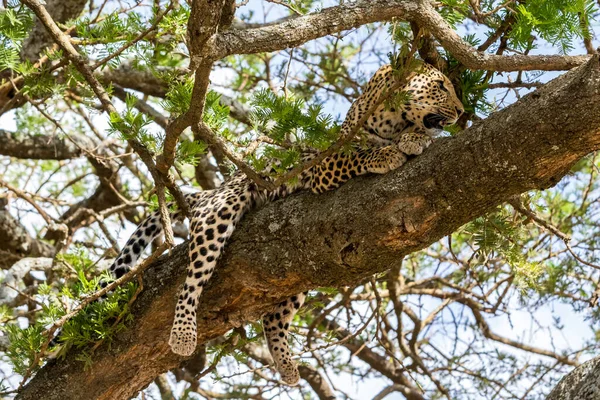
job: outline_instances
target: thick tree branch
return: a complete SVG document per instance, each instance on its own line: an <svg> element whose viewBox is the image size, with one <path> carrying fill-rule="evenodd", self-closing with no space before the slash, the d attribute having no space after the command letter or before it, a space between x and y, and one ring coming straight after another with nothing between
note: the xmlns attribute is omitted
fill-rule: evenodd
<svg viewBox="0 0 600 400"><path fill-rule="evenodd" d="M493 55L478 51L463 40L459 36L433 7L430 0L363 0L324 9L308 15L285 19L279 22L246 29L232 29L221 32L214 37L212 47L207 45L206 54L214 59L220 59L231 54L247 54L277 51L296 46L321 37L375 22L388 21L397 18L416 23L427 30L455 57L468 68L502 71L537 70L568 70L584 63L590 56L540 56L518 55L507 56Z"/></svg>
<svg viewBox="0 0 600 400"><path fill-rule="evenodd" d="M600 398L600 356L583 364L576 368L570 373L566 375L552 391L547 398L547 400L592 400Z"/></svg>
<svg viewBox="0 0 600 400"><path fill-rule="evenodd" d="M0 269L6 269L10 267L17 261L25 257L53 257L55 252L54 247L45 242L32 238L27 231L18 220L13 217L6 207L7 203L6 198L0 198Z"/></svg>
<svg viewBox="0 0 600 400"><path fill-rule="evenodd" d="M85 155L83 149L90 149L94 147L93 141L83 136L75 136L70 139L56 136L33 136L21 135L0 129L0 155L13 157L23 159L43 159L62 160L76 158Z"/></svg>
<svg viewBox="0 0 600 400"><path fill-rule="evenodd" d="M492 71L507 71L540 70L550 71L555 70L569 70L589 60L589 56L534 55L513 55L509 56L488 54L477 50L462 39L432 6L429 0L420 0L415 2L419 10L411 15L411 19L427 29L438 39L442 46L466 67L472 69L482 69Z"/></svg>
<svg viewBox="0 0 600 400"><path fill-rule="evenodd" d="M234 234L214 276L200 299L198 321L199 342L205 342L246 321L256 320L276 302L300 291L325 286L355 285L373 274L386 270L402 256L423 248L451 233L464 224L523 192L554 186L584 155L600 148L600 69L598 56L584 66L568 73L453 138L440 139L425 153L398 170L383 176L355 179L336 191L320 195L305 193L269 205L247 217ZM132 309L136 321L130 329L94 355L91 367L85 370L73 351L63 360L49 362L18 395L18 399L128 399L163 372L181 365L184 360L170 352L168 338L177 292L184 278L187 261L187 248L184 244L151 266L144 275L144 289Z"/></svg>
<svg viewBox="0 0 600 400"><path fill-rule="evenodd" d="M165 130L165 136L162 153L156 159L156 169L163 174L168 174L169 170L174 163L176 147L180 136L184 129L201 120L204 110L205 100L209 84L209 77L213 62L209 59L200 55L207 42L217 31L225 3L229 3L229 8L234 7L234 3L230 0L194 0L192 4L188 25L187 35L188 39L188 47L190 54L190 69L196 72L189 109L186 113L177 117L169 123Z"/></svg>
<svg viewBox="0 0 600 400"><path fill-rule="evenodd" d="M365 24L381 21L388 21L394 18L405 18L411 13L416 12L418 7L413 1L401 0L364 0L356 2L351 2L338 6L326 8L320 11L302 16L284 19L279 22L257 27L245 29L233 29L220 32L212 39L212 46L207 46L206 54L215 60L234 54L246 54L277 51L298 46L309 41L325 36L358 27Z"/></svg>

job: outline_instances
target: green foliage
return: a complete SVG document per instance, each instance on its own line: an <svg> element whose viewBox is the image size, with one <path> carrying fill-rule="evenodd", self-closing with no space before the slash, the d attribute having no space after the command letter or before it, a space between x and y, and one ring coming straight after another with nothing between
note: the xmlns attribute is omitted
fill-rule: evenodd
<svg viewBox="0 0 600 400"><path fill-rule="evenodd" d="M110 44L116 42L120 42L133 39L141 32L146 29L143 16L136 12L125 13L113 12L106 14L100 22L94 23L88 18L83 18L77 21L76 26L78 36L84 39L88 44L97 43L103 43L107 46L101 50L101 58L111 52L117 49Z"/></svg>
<svg viewBox="0 0 600 400"><path fill-rule="evenodd" d="M486 115L493 111L493 105L486 100L487 79L488 79L486 72L481 70L467 70L469 69L463 71L460 77L460 86L461 102L463 103L466 112L476 114L476 113Z"/></svg>
<svg viewBox="0 0 600 400"><path fill-rule="evenodd" d="M31 365L47 339L44 333L47 328L65 315L76 305L79 300L88 296L100 289L100 280L111 281L109 275L93 276L89 275L94 271L94 264L88 257L85 251L79 249L72 253L59 255L57 259L59 263L67 266L76 275L64 283L52 286L43 284L38 287L36 298L42 308L36 313L36 323L25 328L21 328L18 323L4 324L1 329L8 335L10 346L6 353L9 361L17 373L22 374L29 368L37 369L40 365ZM118 288L106 298L91 303L62 326L58 341L63 347L61 354L71 347L83 349L83 361L89 358L89 347L102 341L110 343L113 336L125 328L125 323L131 320L129 305L137 291L137 285L131 282Z"/></svg>
<svg viewBox="0 0 600 400"><path fill-rule="evenodd" d="M287 141L298 143L321 150L327 148L337 137L340 128L335 124L331 116L322 114L323 106L320 104L311 104L307 105L304 99L292 96L280 96L266 89L257 91L253 98L253 108L251 116L255 129L265 134L276 142L282 144Z"/></svg>
<svg viewBox="0 0 600 400"><path fill-rule="evenodd" d="M129 302L133 297L137 289L136 284L129 282L128 284L118 287L107 299L92 303L65 324L60 335L59 342L68 348L72 346L79 348L84 348L99 341L110 341L115 334L125 329L125 323L130 322L132 317L129 308ZM80 297L86 294L90 294L99 289L98 278L86 282L82 280L68 291L63 290L62 294L67 296Z"/></svg>
<svg viewBox="0 0 600 400"><path fill-rule="evenodd" d="M221 104L220 99L221 99L221 95L211 89L206 95L205 104L205 108L203 117L203 121L212 129L212 131L222 136L227 137L230 133L226 126L230 111L228 106Z"/></svg>
<svg viewBox="0 0 600 400"><path fill-rule="evenodd" d="M185 59L181 54L174 53L180 41L184 38L187 20L189 16L189 6L182 4L163 15L164 8L160 10L152 5L150 13L142 12L132 12L124 13L116 11L105 14L97 22L95 17L88 16L76 21L77 35L81 42L79 47L83 53L101 58L113 54L127 43L132 41L151 27L156 26L148 36L152 41L142 40L130 45L116 57L107 64L109 68L116 68L125 60L133 67L153 74L161 79L170 74L161 67L179 67ZM157 20L162 14L162 19Z"/></svg>
<svg viewBox="0 0 600 400"><path fill-rule="evenodd" d="M22 89L21 92L35 98L61 94L66 88L66 85L57 83L55 78L45 69L41 70L32 69L27 63L21 63L18 67L18 69L25 72L25 84Z"/></svg>
<svg viewBox="0 0 600 400"><path fill-rule="evenodd" d="M481 217L477 218L467 225L465 231L471 236L471 240L475 247L478 262L485 267L489 259L500 257L510 268L515 277L515 284L523 290L532 289L539 290L539 280L544 272L544 268L539 262L531 261L529 255L523 252L525 247L523 241L527 235L525 229L520 220L515 220L507 210L500 208L494 212ZM480 280L487 280L488 273L483 269Z"/></svg>
<svg viewBox="0 0 600 400"><path fill-rule="evenodd" d="M177 160L182 163L186 164L190 164L196 166L198 163L200 156L206 153L208 146L203 142L184 140L178 144L176 156Z"/></svg>
<svg viewBox="0 0 600 400"><path fill-rule="evenodd" d="M250 154L250 161L257 170L264 170L267 164L271 166L276 173L282 173L299 162L302 149L309 148L324 150L334 142L339 136L339 128L330 115L323 114L322 105L316 103L307 105L304 99L290 95L276 95L272 91L264 89L256 92L253 97L251 117L255 130L269 137L275 145L266 146L260 150L260 154Z"/></svg>
<svg viewBox="0 0 600 400"><path fill-rule="evenodd" d="M139 141L151 150L155 152L162 142L162 137L154 137L146 128L152 121L148 116L137 111L134 107L137 101L136 97L128 94L126 101L126 108L124 113L111 113L109 123L109 132L114 133L119 132L124 140L135 139Z"/></svg>
<svg viewBox="0 0 600 400"><path fill-rule="evenodd" d="M465 16L469 15L470 11L469 2L464 0L442 0L442 4L445 6L439 9L440 15L455 29L461 23L465 20Z"/></svg>
<svg viewBox="0 0 600 400"><path fill-rule="evenodd" d="M270 164L275 171L276 174L284 173L290 168L297 164L300 160L301 153L298 149L292 148L288 149L271 146L266 146L262 153L262 157L256 157L252 158L252 162L257 170L265 170L268 160L276 160L277 162Z"/></svg>
<svg viewBox="0 0 600 400"><path fill-rule="evenodd" d="M232 140L231 134L226 125L228 120L230 110L228 106L221 104L220 99L221 95L216 92L211 90L207 94L205 100L205 107L203 116L203 120L211 129L215 134ZM170 111L172 115L176 116L186 112L189 107L194 82L190 79L188 80L176 82L168 93L162 105L166 110ZM199 156L206 153L207 149L206 143L197 141L183 140L178 145L176 156L178 162L185 164L197 165Z"/></svg>
<svg viewBox="0 0 600 400"><path fill-rule="evenodd" d="M9 7L0 12L0 33L2 40L10 40L17 42L22 40L27 37L27 35L33 24L33 14L29 9L23 6Z"/></svg>
<svg viewBox="0 0 600 400"><path fill-rule="evenodd" d="M189 108L191 100L194 83L192 78L189 77L185 79L174 81L171 86L165 97L165 99L160 105L174 117L184 114Z"/></svg>
<svg viewBox="0 0 600 400"><path fill-rule="evenodd" d="M1 328L7 336L10 344L6 352L6 354L15 372L23 375L32 365L36 356L40 351L45 339L43 334L44 330L43 326L37 325L22 329L16 324L7 324ZM34 367L39 367L39 365Z"/></svg>
<svg viewBox="0 0 600 400"><path fill-rule="evenodd" d="M4 47L0 47L0 70L4 70L11 69L15 68L18 64L19 59L19 55L18 50L14 47L2 46Z"/></svg>
<svg viewBox="0 0 600 400"><path fill-rule="evenodd" d="M532 0L526 2L522 2L514 7L517 12L515 24L510 34L512 41L511 45L518 49L530 49L533 35L537 36L558 47L563 54L573 49L573 40L579 38L590 37L589 25L591 16L597 11L595 0Z"/></svg>
<svg viewBox="0 0 600 400"><path fill-rule="evenodd" d="M169 13L163 17L158 26L159 28L160 36L173 35L177 39L184 39L187 31L187 23L190 13L189 7L184 3L175 8ZM173 45L177 43L177 40L172 40ZM154 10L154 14L156 15L156 10Z"/></svg>
<svg viewBox="0 0 600 400"><path fill-rule="evenodd" d="M410 23L403 21L393 20L388 26L388 33L391 39L396 43L401 45L405 45L413 40L413 34L411 28Z"/></svg>
<svg viewBox="0 0 600 400"><path fill-rule="evenodd" d="M157 211L159 208L159 204L158 197L156 193L153 193L148 200L148 210L152 212ZM175 210L177 206L173 196L171 195L169 191L165 191L165 198L168 206L171 211Z"/></svg>
<svg viewBox="0 0 600 400"><path fill-rule="evenodd" d="M15 69L19 66L20 62L19 52L21 48L23 39L25 39L33 23L32 13L27 7L20 5L13 5L9 4L9 7L0 11L0 71L8 69Z"/></svg>
<svg viewBox="0 0 600 400"><path fill-rule="evenodd" d="M486 95L489 81L491 77L485 70L473 70L461 68L457 60L449 52L443 52L444 56L449 62L449 68L451 72L459 67L460 75L458 82L457 93L467 113L478 115L487 115L494 110L494 105L488 101ZM475 47L479 44L479 40L473 35L467 35L463 39ZM449 131L456 133L459 128L450 127Z"/></svg>

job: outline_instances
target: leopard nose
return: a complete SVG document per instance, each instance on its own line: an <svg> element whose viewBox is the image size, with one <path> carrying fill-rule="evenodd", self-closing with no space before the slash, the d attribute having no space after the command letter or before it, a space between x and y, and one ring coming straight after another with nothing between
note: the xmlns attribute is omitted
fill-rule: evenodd
<svg viewBox="0 0 600 400"><path fill-rule="evenodd" d="M461 116L463 114L464 110L464 108L462 107L456 106L455 109L458 116Z"/></svg>

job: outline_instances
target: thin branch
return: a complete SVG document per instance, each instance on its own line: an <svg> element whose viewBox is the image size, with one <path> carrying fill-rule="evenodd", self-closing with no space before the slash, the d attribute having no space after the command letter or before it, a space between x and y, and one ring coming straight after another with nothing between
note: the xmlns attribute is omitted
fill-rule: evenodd
<svg viewBox="0 0 600 400"><path fill-rule="evenodd" d="M35 356L29 369L23 374L23 378L19 386L20 391L33 372L33 368L37 366L42 358L46 355L46 351L56 331L72 318L75 316L89 304L97 300L117 287L127 282L134 277L141 273L153 263L168 247L164 242L150 256L124 275L81 301L78 306L73 309L62 317L42 333L47 339L42 345L39 352Z"/></svg>
<svg viewBox="0 0 600 400"><path fill-rule="evenodd" d="M48 224L52 224L58 220L50 216L34 201L32 197L23 191L11 185L0 178L0 185L6 188L17 195L20 198L27 202L36 209L36 210Z"/></svg>
<svg viewBox="0 0 600 400"><path fill-rule="evenodd" d="M90 69L94 70L98 68L112 60L118 57L125 51L129 48L133 46L138 42L142 40L156 29L166 14L167 14L174 8L175 2L170 2L166 9L158 14L155 20L151 26L133 39L129 41L116 51L95 63Z"/></svg>
<svg viewBox="0 0 600 400"><path fill-rule="evenodd" d="M43 5L37 0L23 0L23 3L29 7L36 15L46 28L55 42L61 47L64 52L66 57L72 62L90 86L102 104L104 111L111 115L119 113L112 103L106 91L93 73L86 57L79 54L70 42L69 37L60 30ZM168 174L162 174L156 169L152 155L148 149L144 145L134 138L129 138L127 141L146 165L154 178L155 182L162 182L169 190L173 195L178 205L186 215L189 215L189 207L181 191Z"/></svg>
<svg viewBox="0 0 600 400"><path fill-rule="evenodd" d="M583 264L591 267L595 269L600 270L600 266L589 262L583 259L575 253L570 243L571 241L571 237L564 233L554 226L541 218L536 214L532 211L526 208L522 203L520 199L508 202L520 213L525 215L533 220L535 224L546 230L550 232L562 240L570 254L578 261Z"/></svg>
<svg viewBox="0 0 600 400"><path fill-rule="evenodd" d="M411 13L410 19L414 20L427 29L439 40L442 46L467 68L500 71L542 70L546 71L571 69L589 60L590 56L530 55L515 55L509 56L495 55L479 52L461 38L456 32L432 6L428 0L416 0L417 11Z"/></svg>

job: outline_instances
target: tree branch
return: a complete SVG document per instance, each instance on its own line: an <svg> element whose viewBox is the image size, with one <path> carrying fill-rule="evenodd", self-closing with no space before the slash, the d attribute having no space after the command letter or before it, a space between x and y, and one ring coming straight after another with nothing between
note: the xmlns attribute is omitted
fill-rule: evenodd
<svg viewBox="0 0 600 400"><path fill-rule="evenodd" d="M42 135L38 136L21 135L0 129L0 155L24 159L62 160L76 158L86 155L82 149L92 149L94 145L93 141L84 136L74 136L70 139L65 137L51 136L46 136Z"/></svg>
<svg viewBox="0 0 600 400"><path fill-rule="evenodd" d="M584 155L600 148L600 61L596 55L585 65L558 78L509 107L492 115L455 137L440 139L423 154L396 171L382 176L357 178L335 191L320 195L306 193L273 203L247 216L234 234L216 272L200 300L198 319L198 340L203 343L247 321L256 320L279 301L301 291L319 287L355 285L372 275L386 270L402 256L426 247L454 231L464 224L523 192L554 186ZM85 370L76 352L69 353L64 360L49 362L18 395L18 399L121 399L130 398L163 372L181 365L184 360L171 352L168 339L176 298L188 261L186 245L182 245L150 267L144 275L144 290L132 308L136 324L94 355L92 365Z"/></svg>
<svg viewBox="0 0 600 400"><path fill-rule="evenodd" d="M579 400L596 399L600 397L600 356L584 363L565 376L554 388L547 398L547 400L570 400L568 399Z"/></svg>
<svg viewBox="0 0 600 400"><path fill-rule="evenodd" d="M213 63L210 59L200 56L207 42L217 31L226 0L209 1L205 0L197 0L192 2L187 33L190 56L190 69L196 72L189 109L186 113L177 117L169 123L165 130L165 136L162 153L156 159L156 169L163 174L168 174L169 170L174 163L176 147L180 136L184 129L201 120L204 111L205 99L209 84L209 77ZM231 0L227 0L227 3L232 4Z"/></svg>
<svg viewBox="0 0 600 400"><path fill-rule="evenodd" d="M302 16L291 18L286 18L278 22L257 27L242 29L233 29L220 32L212 39L212 46L207 46L206 53L215 60L234 54L250 54L264 52L272 52L295 47L314 39L358 27L365 24L381 21L388 21L394 18L406 18L409 13L417 12L418 8L414 1L400 0L363 0L356 2L351 2L338 6L326 8L320 11Z"/></svg>
<svg viewBox="0 0 600 400"><path fill-rule="evenodd" d="M0 196L0 269L6 269L10 267L17 261L25 257L53 257L55 252L54 247L45 242L32 238L27 231L18 220L13 217L6 208L7 203L6 198Z"/></svg>
<svg viewBox="0 0 600 400"><path fill-rule="evenodd" d="M26 40L25 40L21 54L22 57L31 61L35 61L39 57L39 53L46 47L53 43L52 37L47 32L43 24L39 19L36 19L35 26ZM68 1L60 0L48 0L46 3L46 8L54 20L59 23L64 23L79 16L87 3L87 0L72 0Z"/></svg>
<svg viewBox="0 0 600 400"><path fill-rule="evenodd" d="M463 40L433 7L430 0L409 1L405 0L365 0L328 8L303 16L285 19L280 22L247 29L232 29L221 32L214 37L212 46L207 46L206 53L216 60L232 54L250 54L264 52L272 52L298 46L311 40L374 22L387 21L397 18L417 23L420 27L425 28L438 39L443 47L468 68L502 71L539 70L568 70L580 65L588 60L590 56L561 56L515 55L509 56L493 55L478 51Z"/></svg>
<svg viewBox="0 0 600 400"><path fill-rule="evenodd" d="M33 11L38 18L44 25L48 33L64 52L66 57L83 76L83 77L102 104L103 109L108 115L119 113L112 103L110 98L107 92L94 74L87 58L79 53L71 43L68 36L62 32L52 19L44 5L37 0L23 0L24 4ZM188 206L179 187L176 186L171 176L166 173L162 174L157 170L152 155L145 145L134 138L127 139L129 144L140 157L146 165L153 177L156 183L166 186L174 197L178 205L184 212L187 216L189 213ZM170 224L163 228L168 231L170 228Z"/></svg>
<svg viewBox="0 0 600 400"><path fill-rule="evenodd" d="M513 55L509 56L488 54L477 50L462 39L438 12L433 8L428 0L417 0L415 5L419 10L411 15L411 19L427 29L438 39L442 46L466 67L472 69L481 69L491 71L507 71L540 70L548 71L559 70L568 70L578 66L589 60L589 56L534 55Z"/></svg>

